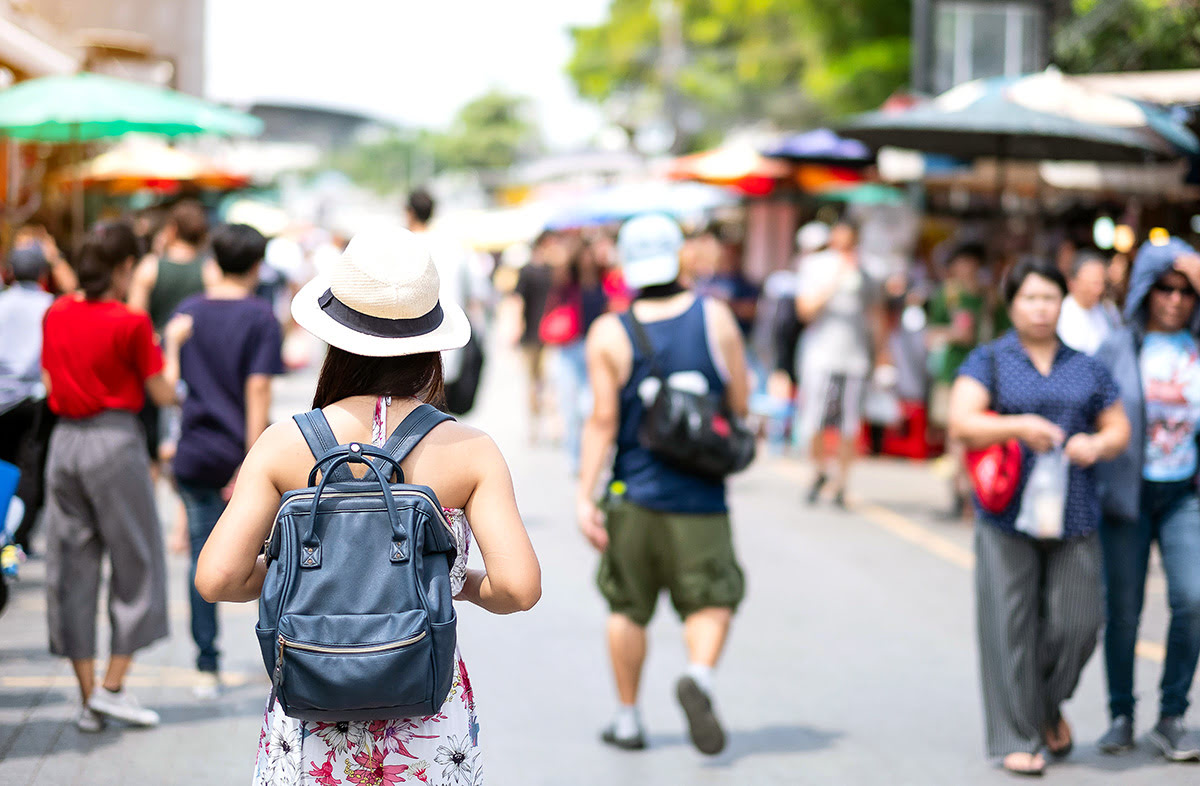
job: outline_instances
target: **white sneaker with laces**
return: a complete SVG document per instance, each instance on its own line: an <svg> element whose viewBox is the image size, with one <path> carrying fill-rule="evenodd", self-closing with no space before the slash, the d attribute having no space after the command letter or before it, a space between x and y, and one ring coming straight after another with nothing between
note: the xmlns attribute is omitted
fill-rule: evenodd
<svg viewBox="0 0 1200 786"><path fill-rule="evenodd" d="M199 671L193 689L193 694L195 698L204 701L210 701L215 700L219 697L221 689L221 685L218 673L206 671Z"/></svg>
<svg viewBox="0 0 1200 786"><path fill-rule="evenodd" d="M123 721L129 724L146 727L158 726L161 718L155 711L142 707L135 697L124 688L117 692L113 692L101 686L94 690L89 701L90 708L101 715Z"/></svg>
<svg viewBox="0 0 1200 786"><path fill-rule="evenodd" d="M75 724L80 732L91 733L96 733L102 731L105 726L105 719L85 704L80 706L79 712L75 720Z"/></svg>

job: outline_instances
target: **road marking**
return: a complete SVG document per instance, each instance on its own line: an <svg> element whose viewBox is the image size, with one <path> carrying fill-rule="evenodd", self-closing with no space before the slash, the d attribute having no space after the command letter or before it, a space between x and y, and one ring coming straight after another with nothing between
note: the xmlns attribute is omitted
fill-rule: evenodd
<svg viewBox="0 0 1200 786"><path fill-rule="evenodd" d="M947 562L969 571L974 569L975 559L973 551L960 545L901 514L877 504L856 504L851 500L849 507L851 511L869 522ZM1165 661L1165 646L1161 643L1145 640L1138 640L1135 653L1144 659L1159 663ZM807 475L796 462L779 460L769 465L777 474L791 481L807 480Z"/></svg>
<svg viewBox="0 0 1200 786"><path fill-rule="evenodd" d="M135 666L134 670L126 677L125 684L134 687L194 687L200 684L199 672L194 669L170 666ZM32 675L0 677L0 687L15 688L74 688L77 684L73 675L67 674L57 675ZM220 677L222 686L230 688L240 687L255 682L266 682L265 674L260 677L238 672L222 671Z"/></svg>

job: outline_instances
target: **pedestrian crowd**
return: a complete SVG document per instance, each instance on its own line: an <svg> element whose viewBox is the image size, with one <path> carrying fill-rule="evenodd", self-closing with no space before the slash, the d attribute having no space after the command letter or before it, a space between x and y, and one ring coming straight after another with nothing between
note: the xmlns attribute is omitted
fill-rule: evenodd
<svg viewBox="0 0 1200 786"><path fill-rule="evenodd" d="M1134 658L1152 544L1162 554L1171 618L1152 743L1171 761L1200 760L1200 739L1183 725L1200 650L1200 343L1200 255L1177 238L1148 241L1131 262L1082 251L1059 261L1028 259L991 271L986 246L962 242L947 250L940 283L879 269L848 222L807 224L798 232L796 264L755 285L743 271L739 241L719 224L684 232L674 219L655 214L632 217L618 231L543 232L508 282L434 227L435 201L420 189L404 203L408 229L368 232L321 250L311 276L279 275L269 240L248 225L211 224L199 204L180 202L155 232L126 220L96 223L68 264L46 233L25 229L13 239L0 300L0 485L12 477L5 564L37 550L45 554L50 652L71 660L80 693L78 729L97 732L112 720L153 727L160 719L124 687L134 654L167 635L166 548L190 554L188 590L199 698L221 695L217 601L313 604L345 595L336 583L359 582L350 603L369 601L389 564L419 572L420 608L294 612L257 629L272 682L260 736L254 783L394 782L406 770L426 783L481 783L480 724L464 658L434 613L439 592L500 615L530 609L541 595L540 569L520 515L506 461L489 436L432 408L463 414L474 404L487 349L482 336L496 288L506 292L496 318L528 376L528 441L558 444L574 479L576 524L599 555L595 585L610 609L605 628L618 705L600 740L625 751L648 745L638 705L649 625L664 590L682 622L687 658L674 687L693 745L706 755L724 751L728 737L717 711L716 670L745 588L727 496L728 479L753 459L756 432L773 451L791 442L810 457L814 477L800 498L852 508L851 471L863 448L906 416L902 399L916 399L933 432L943 432L955 516L975 518L977 635L988 753L1012 773L1038 775L1075 745L1063 708L1102 635L1112 724L1098 746L1115 755L1135 746ZM403 714L348 689L365 655L399 658L421 642L433 667L428 712ZM328 345L309 414L270 423L272 380L286 371L289 337L304 331ZM364 557L355 574L312 579L339 556L325 525L333 514L388 517L396 530L390 553ZM105 561L110 567L106 667L97 677L96 602ZM278 522L304 494L311 523L290 546ZM302 702L331 685L360 702L339 712ZM179 502L165 540L154 502L160 479ZM419 537L396 523L406 516L445 529ZM277 571L290 560L310 572L280 584ZM425 665L396 660L422 686ZM470 547L478 548L484 568L467 567ZM312 652L326 665L303 671ZM322 589L295 595L304 580Z"/></svg>

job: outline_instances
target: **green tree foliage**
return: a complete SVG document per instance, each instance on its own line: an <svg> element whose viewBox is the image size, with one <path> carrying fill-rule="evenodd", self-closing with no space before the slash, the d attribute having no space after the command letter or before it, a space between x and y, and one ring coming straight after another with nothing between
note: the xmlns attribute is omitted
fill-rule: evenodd
<svg viewBox="0 0 1200 786"><path fill-rule="evenodd" d="M434 139L430 132L393 131L384 136L359 143L331 154L325 162L325 166L343 173L357 184L381 194L406 191L425 178L436 166L433 156Z"/></svg>
<svg viewBox="0 0 1200 786"><path fill-rule="evenodd" d="M442 167L448 169L497 170L509 168L520 158L536 151L540 147L539 132L529 117L528 102L523 98L492 89L461 107L449 132L434 137L434 153Z"/></svg>
<svg viewBox="0 0 1200 786"><path fill-rule="evenodd" d="M910 0L669 0L612 0L606 20L596 26L573 28L574 51L567 70L581 96L607 105L616 122L629 126L648 121L646 113L663 112L672 91L678 93L680 109L672 119L677 129L693 135L766 118L787 126L816 121L824 117L873 108L908 80L910 6ZM681 41L677 67L672 68L673 40ZM672 10L678 15L678 38L672 37Z"/></svg>
<svg viewBox="0 0 1200 786"><path fill-rule="evenodd" d="M1054 60L1065 72L1074 73L1192 68L1200 68L1200 3L1195 0L1074 0L1071 4L1071 13L1059 27L1054 37Z"/></svg>
<svg viewBox="0 0 1200 786"><path fill-rule="evenodd" d="M462 106L449 130L442 132L427 130L397 130L381 137L369 139L332 154L326 161L327 166L344 173L355 183L383 194L409 190L439 172L450 170L476 170L489 184L492 173L511 167L518 159L536 151L540 145L538 129L528 118L528 106L525 99L492 90Z"/></svg>

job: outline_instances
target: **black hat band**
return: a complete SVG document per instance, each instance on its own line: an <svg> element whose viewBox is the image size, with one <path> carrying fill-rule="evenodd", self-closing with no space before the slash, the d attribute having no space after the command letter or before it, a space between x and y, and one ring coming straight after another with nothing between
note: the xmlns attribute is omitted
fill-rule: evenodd
<svg viewBox="0 0 1200 786"><path fill-rule="evenodd" d="M444 313L439 301L428 313L418 317L405 319L392 319L376 317L354 310L334 296L331 289L327 289L318 299L318 306L334 321L357 332L381 338L408 338L428 334L440 326L444 318Z"/></svg>

